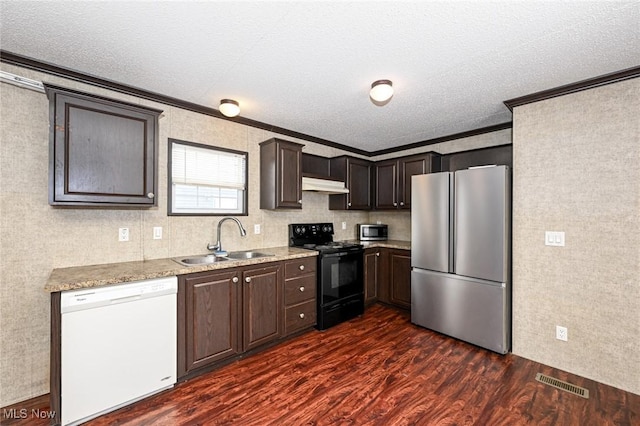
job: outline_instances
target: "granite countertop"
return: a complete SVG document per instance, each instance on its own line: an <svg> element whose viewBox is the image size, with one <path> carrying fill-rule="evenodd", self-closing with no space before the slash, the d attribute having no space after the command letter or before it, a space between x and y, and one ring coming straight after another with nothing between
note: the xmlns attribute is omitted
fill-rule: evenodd
<svg viewBox="0 0 640 426"><path fill-rule="evenodd" d="M356 239L347 241L350 242L362 244L365 249L372 248L391 248L407 250L411 250L411 241L397 240L373 241L361 241Z"/></svg>
<svg viewBox="0 0 640 426"><path fill-rule="evenodd" d="M274 256L242 260L231 260L202 265L184 266L176 262L171 258L93 265L54 269L50 275L44 289L49 292L56 292L84 288L88 288L141 280L200 272L280 261L306 257L316 256L318 252L311 250L292 247L273 247L271 248L259 248L261 252L273 254Z"/></svg>

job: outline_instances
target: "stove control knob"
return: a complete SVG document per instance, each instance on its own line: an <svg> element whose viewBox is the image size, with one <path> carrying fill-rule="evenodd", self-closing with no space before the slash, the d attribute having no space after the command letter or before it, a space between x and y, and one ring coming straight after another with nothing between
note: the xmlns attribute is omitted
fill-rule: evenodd
<svg viewBox="0 0 640 426"><path fill-rule="evenodd" d="M300 286L299 289L300 292L304 292L305 288L304 286Z"/></svg>
<svg viewBox="0 0 640 426"><path fill-rule="evenodd" d="M299 265L299 268L302 272L305 268L304 265Z"/></svg>

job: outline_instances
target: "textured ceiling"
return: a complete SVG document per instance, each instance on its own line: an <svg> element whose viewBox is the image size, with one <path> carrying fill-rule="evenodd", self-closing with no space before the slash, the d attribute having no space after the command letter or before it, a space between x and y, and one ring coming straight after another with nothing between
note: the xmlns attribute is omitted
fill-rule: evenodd
<svg viewBox="0 0 640 426"><path fill-rule="evenodd" d="M216 109L221 98L238 99L244 117L368 151L389 148L511 121L511 114L502 101L640 65L640 2L329 2L307 1L285 2L188 2L6 1L0 1L0 49ZM396 93L390 103L382 107L373 105L367 96L370 83L378 79L392 79Z"/></svg>

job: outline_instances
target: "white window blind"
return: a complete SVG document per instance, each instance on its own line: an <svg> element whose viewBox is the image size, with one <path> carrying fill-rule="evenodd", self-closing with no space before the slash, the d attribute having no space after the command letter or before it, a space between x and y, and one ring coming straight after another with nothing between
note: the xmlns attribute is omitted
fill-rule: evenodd
<svg viewBox="0 0 640 426"><path fill-rule="evenodd" d="M172 142L171 195L172 202L171 213L186 214L226 214L231 213L240 214L244 213L244 203L246 187L246 154L235 153L207 147L200 147Z"/></svg>

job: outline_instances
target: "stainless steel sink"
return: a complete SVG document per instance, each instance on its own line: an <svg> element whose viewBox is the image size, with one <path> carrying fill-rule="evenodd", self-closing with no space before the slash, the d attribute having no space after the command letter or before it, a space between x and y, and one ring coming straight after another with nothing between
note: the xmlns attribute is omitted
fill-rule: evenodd
<svg viewBox="0 0 640 426"><path fill-rule="evenodd" d="M181 257L173 258L173 260L180 264L187 266L195 266L199 265L212 264L218 262L230 260L224 257L219 257L209 254L210 255L205 255L186 257Z"/></svg>
<svg viewBox="0 0 640 426"><path fill-rule="evenodd" d="M237 260L252 259L266 257L274 256L274 254L260 252L254 251L239 251L237 252L229 252L225 257L229 259Z"/></svg>

